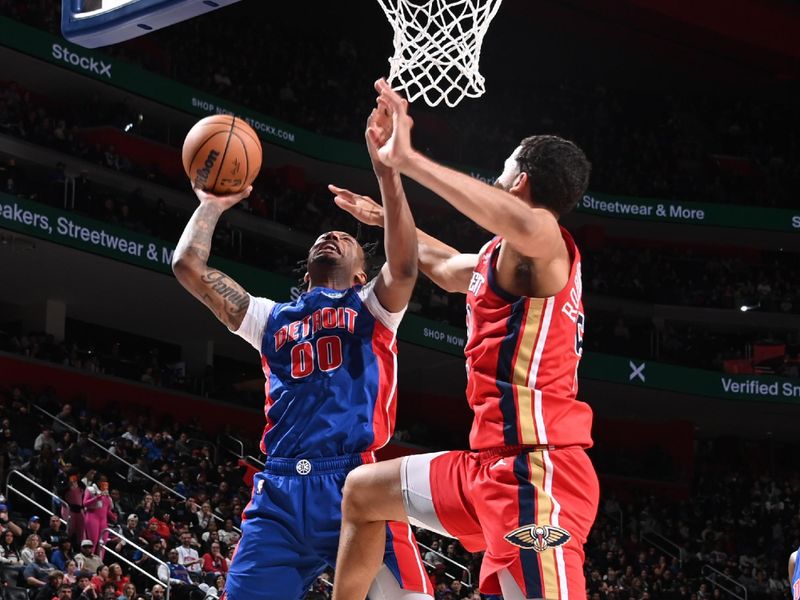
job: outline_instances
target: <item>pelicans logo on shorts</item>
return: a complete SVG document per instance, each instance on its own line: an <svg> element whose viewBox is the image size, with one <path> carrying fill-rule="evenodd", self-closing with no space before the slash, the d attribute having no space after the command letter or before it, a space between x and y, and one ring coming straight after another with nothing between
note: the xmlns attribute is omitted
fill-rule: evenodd
<svg viewBox="0 0 800 600"><path fill-rule="evenodd" d="M563 545L571 539L571 535L564 529L553 525L545 525L541 526L533 524L531 525L525 525L508 533L504 538L510 543L523 549L531 549L537 552L542 552L547 549Z"/></svg>

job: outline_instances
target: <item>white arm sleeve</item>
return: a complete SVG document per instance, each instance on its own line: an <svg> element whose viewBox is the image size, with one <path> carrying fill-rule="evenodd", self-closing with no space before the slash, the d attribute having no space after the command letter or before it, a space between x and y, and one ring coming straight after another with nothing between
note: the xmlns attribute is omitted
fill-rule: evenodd
<svg viewBox="0 0 800 600"><path fill-rule="evenodd" d="M261 345L263 334L269 318L272 309L275 305L274 301L264 298L250 296L250 303L246 314L238 330L230 330L252 345L256 350L261 351Z"/></svg>
<svg viewBox="0 0 800 600"><path fill-rule="evenodd" d="M406 312L407 306L397 313L392 313L382 306L374 292L374 287L377 279L373 279L363 287L358 293L362 301L372 315L385 326L396 333L403 316Z"/></svg>

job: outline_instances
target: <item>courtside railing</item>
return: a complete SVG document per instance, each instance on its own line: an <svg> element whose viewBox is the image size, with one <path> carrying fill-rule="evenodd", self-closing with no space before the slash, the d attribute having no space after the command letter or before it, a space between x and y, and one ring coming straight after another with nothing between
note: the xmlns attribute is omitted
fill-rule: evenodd
<svg viewBox="0 0 800 600"><path fill-rule="evenodd" d="M188 498L176 490L168 486L133 464L112 452L102 444L86 435L88 441L111 457L112 457L148 480L154 483L167 492L184 501ZM31 406L50 418L72 431L78 435L85 435L82 431L67 423L36 404L31 403ZM224 524L224 519L213 512L212 517L220 523ZM233 528L241 534L241 530L237 527Z"/></svg>
<svg viewBox="0 0 800 600"><path fill-rule="evenodd" d="M732 596L740 600L748 600L748 591L746 586L720 571L710 565L706 564L701 569L701 576L712 584L712 585L721 589Z"/></svg>
<svg viewBox="0 0 800 600"><path fill-rule="evenodd" d="M185 501L186 497L149 474L123 458L111 452L108 448L91 437L86 434L86 439L95 446L103 451L107 454L150 481L154 483L164 490ZM85 435L83 432L37 405L32 403L31 406L50 418L72 431L78 435Z"/></svg>
<svg viewBox="0 0 800 600"><path fill-rule="evenodd" d="M135 569L143 575L155 583L165 587L166 591L166 600L169 600L170 594L171 584L169 580L165 583L123 555L115 550L116 542L112 547L109 543L112 537L120 541L125 545L130 545L143 554L149 557L159 565L169 569L167 563L153 555L142 547L110 528L105 528L101 534L100 545L108 552L127 564L131 568ZM108 541L103 540L103 534L108 534Z"/></svg>
<svg viewBox="0 0 800 600"><path fill-rule="evenodd" d="M61 516L41 504L34 498L12 484L12 478L21 479L53 499L53 506L59 506L64 503L56 494L47 489L25 474L18 470L13 470L9 472L6 481L6 497L10 498L12 492L51 516L56 515L64 525L68 525L68 521L63 519Z"/></svg>
<svg viewBox="0 0 800 600"><path fill-rule="evenodd" d="M683 548L671 540L667 538L650 527L643 526L642 530L641 539L664 553L672 558L677 559L681 567L683 566L685 551Z"/></svg>
<svg viewBox="0 0 800 600"><path fill-rule="evenodd" d="M472 575L468 567L459 563L436 550L420 542L417 542L418 546L423 549L434 554L440 558L445 562L448 562L458 567L462 570L462 573L466 573L467 582L459 579L462 584L472 589ZM423 562L425 565L435 569L435 565L431 564L424 560L424 552L423 554ZM455 577L446 572L445 575L451 579L455 580Z"/></svg>
<svg viewBox="0 0 800 600"><path fill-rule="evenodd" d="M245 449L243 441L229 434L225 434L218 439L223 450L239 458L244 458ZM229 442L232 446L240 448L238 451L234 450L230 447L226 447Z"/></svg>

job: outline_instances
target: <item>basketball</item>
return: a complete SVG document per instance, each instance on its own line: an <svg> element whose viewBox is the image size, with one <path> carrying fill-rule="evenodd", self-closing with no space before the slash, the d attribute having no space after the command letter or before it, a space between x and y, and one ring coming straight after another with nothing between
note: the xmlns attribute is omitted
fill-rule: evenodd
<svg viewBox="0 0 800 600"><path fill-rule="evenodd" d="M262 163L262 146L255 131L243 120L231 115L212 115L197 122L188 133L183 143L182 154L183 167L193 186L217 195L233 194L241 191L251 184L258 174Z"/></svg>

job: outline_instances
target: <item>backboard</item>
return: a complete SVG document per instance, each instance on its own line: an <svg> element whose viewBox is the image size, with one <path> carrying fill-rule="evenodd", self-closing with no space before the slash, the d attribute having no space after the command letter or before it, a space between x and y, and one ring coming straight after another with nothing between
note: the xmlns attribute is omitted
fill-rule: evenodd
<svg viewBox="0 0 800 600"><path fill-rule="evenodd" d="M67 40L88 48L96 48L124 41L234 3L240 0L62 0L62 34Z"/></svg>

